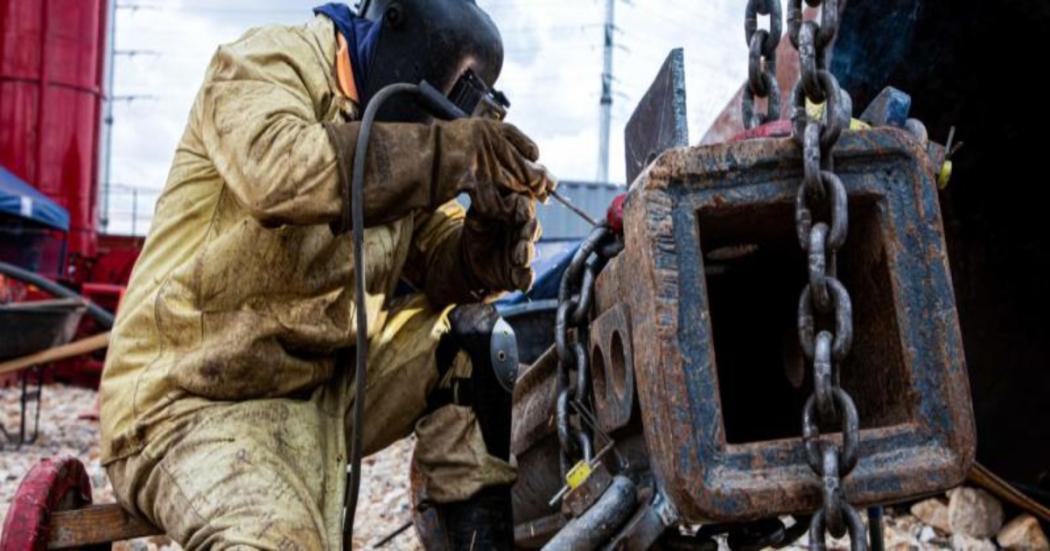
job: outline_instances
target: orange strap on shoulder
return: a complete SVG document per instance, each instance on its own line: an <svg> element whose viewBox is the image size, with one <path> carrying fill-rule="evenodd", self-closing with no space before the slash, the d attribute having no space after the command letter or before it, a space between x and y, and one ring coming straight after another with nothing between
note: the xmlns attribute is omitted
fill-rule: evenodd
<svg viewBox="0 0 1050 551"><path fill-rule="evenodd" d="M354 76L351 58L349 52L348 43L342 34L337 32L337 44L338 42L336 65L336 74L340 91L348 98L356 103L359 103L359 96L356 82Z"/></svg>

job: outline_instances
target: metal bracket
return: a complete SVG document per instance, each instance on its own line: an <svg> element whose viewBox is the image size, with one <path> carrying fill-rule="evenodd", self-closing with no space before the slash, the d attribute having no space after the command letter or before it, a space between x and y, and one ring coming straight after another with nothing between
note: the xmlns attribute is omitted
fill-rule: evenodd
<svg viewBox="0 0 1050 551"><path fill-rule="evenodd" d="M654 81L628 121L625 132L625 144L627 181L629 186L644 169L661 154L668 149L687 146L689 138L686 110L686 93L684 59L684 49L678 48L670 52Z"/></svg>
<svg viewBox="0 0 1050 551"><path fill-rule="evenodd" d="M815 510L821 502L820 488L809 475L804 447L795 427L770 409L769 397L784 396L784 407L793 408L791 390L770 389L790 383L770 377L799 354L793 315L781 320L762 310L762 292L791 306L803 275L796 240L784 237L783 224L790 228L801 175L798 146L792 140L757 140L669 151L637 181L625 206L626 248L618 260L621 267L607 286L620 291L613 299L630 304L635 349L635 371L638 399L654 474L687 522L738 522ZM844 133L835 151L836 166L848 193L852 218L850 255L840 259L840 274L859 295L853 353L842 368L842 386L852 391L865 422L860 431L860 462L845 483L846 491L861 507L944 490L966 479L975 451L973 414L936 187L925 148L902 129L884 128ZM756 254L739 259L722 275L706 274L707 252L728 246L757 244ZM804 399L810 389L804 387L793 391ZM774 285L793 290L787 296Z"/></svg>
<svg viewBox="0 0 1050 551"><path fill-rule="evenodd" d="M627 425L630 421L635 409L635 398L634 355L629 306L624 303L620 303L599 316L591 325L590 338L592 374L596 413L600 428L608 433Z"/></svg>
<svg viewBox="0 0 1050 551"><path fill-rule="evenodd" d="M516 336L514 330L504 318L500 317L496 322L492 330L490 349L490 360L497 379L500 384L507 392L512 393L518 376L519 358Z"/></svg>

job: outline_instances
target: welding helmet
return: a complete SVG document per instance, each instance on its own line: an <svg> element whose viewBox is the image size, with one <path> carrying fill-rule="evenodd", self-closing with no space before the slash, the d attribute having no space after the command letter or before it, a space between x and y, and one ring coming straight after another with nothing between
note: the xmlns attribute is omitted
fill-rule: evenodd
<svg viewBox="0 0 1050 551"><path fill-rule="evenodd" d="M465 77L481 80L489 89L494 85L502 69L504 54L501 36L494 22L473 0L365 0L358 11L361 16L382 26L363 92L366 101L387 85L398 83L417 84L425 80L446 95ZM412 98L403 95L389 99L379 111L378 120L389 122L423 122L431 119Z"/></svg>

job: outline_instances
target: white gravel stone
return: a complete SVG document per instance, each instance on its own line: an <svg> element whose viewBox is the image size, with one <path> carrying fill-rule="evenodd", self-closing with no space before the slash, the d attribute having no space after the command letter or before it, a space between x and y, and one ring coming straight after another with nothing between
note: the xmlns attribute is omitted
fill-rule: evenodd
<svg viewBox="0 0 1050 551"><path fill-rule="evenodd" d="M1033 515L1026 514L1018 517L1007 523L999 532L996 539L1000 546L1005 549L1011 550L1050 551L1050 544L1037 519Z"/></svg>
<svg viewBox="0 0 1050 551"><path fill-rule="evenodd" d="M996 551L996 545L989 540L971 537L960 533L957 533L952 536L951 547L954 551Z"/></svg>
<svg viewBox="0 0 1050 551"><path fill-rule="evenodd" d="M983 490L964 487L951 491L948 509L948 520L952 535L960 534L980 539L993 537L1002 526L1004 519L1003 507L996 498Z"/></svg>
<svg viewBox="0 0 1050 551"><path fill-rule="evenodd" d="M945 534L951 534L948 518L948 505L940 499L936 498L932 498L917 503L911 506L910 511L917 519Z"/></svg>

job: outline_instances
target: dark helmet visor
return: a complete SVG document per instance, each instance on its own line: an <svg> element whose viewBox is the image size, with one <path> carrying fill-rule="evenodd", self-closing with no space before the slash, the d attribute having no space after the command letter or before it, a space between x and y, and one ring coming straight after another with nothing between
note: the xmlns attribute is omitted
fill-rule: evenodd
<svg viewBox="0 0 1050 551"><path fill-rule="evenodd" d="M371 0L362 7L362 16L381 23L382 28L363 92L366 101L387 85L398 83L418 83L424 80L445 93L449 92L459 78L470 70L490 88L494 85L502 69L504 55L502 39L494 21L472 0ZM429 120L427 116L410 97L389 100L379 112L378 120L391 122L408 122Z"/></svg>

